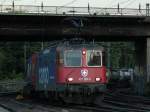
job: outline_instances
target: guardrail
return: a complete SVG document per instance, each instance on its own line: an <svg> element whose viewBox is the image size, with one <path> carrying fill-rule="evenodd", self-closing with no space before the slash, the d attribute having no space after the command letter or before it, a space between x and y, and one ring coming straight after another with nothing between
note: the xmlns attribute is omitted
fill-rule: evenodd
<svg viewBox="0 0 150 112"><path fill-rule="evenodd" d="M23 89L23 88L26 83L23 81L0 81L0 94L3 93L16 92L17 92Z"/></svg>
<svg viewBox="0 0 150 112"><path fill-rule="evenodd" d="M58 15L56 14L63 15L85 15L94 16L105 15L109 16L113 15L122 16L150 16L150 12L149 9L141 9L125 8L106 8L90 7L70 7L54 6L41 6L25 5L0 5L0 13L5 13L22 14L53 14Z"/></svg>

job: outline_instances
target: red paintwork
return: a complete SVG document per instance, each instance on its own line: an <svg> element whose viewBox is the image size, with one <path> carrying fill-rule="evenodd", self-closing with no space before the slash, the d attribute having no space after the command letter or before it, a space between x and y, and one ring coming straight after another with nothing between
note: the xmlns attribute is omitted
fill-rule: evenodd
<svg viewBox="0 0 150 112"><path fill-rule="evenodd" d="M83 54L82 52L82 66L80 67L64 67L63 64L59 65L58 66L57 73L58 71L57 76L57 83L70 83L76 84L85 83L103 83L103 84L107 83L106 72L106 68L105 66L99 67L88 67L86 64L86 54ZM88 74L84 79L83 76L81 74L81 70L82 70L84 69L88 70ZM100 81L96 82L96 80L94 80L98 77L102 78L101 79ZM74 80L70 82L68 80L68 78L73 78ZM86 51L86 50L84 47L82 51ZM87 79L89 80L86 80Z"/></svg>
<svg viewBox="0 0 150 112"><path fill-rule="evenodd" d="M74 79L72 82L69 82L70 83L107 83L106 76L106 71L105 67L96 68L88 67L75 68L65 67L59 67L58 71L58 75L57 79L58 78L57 82L60 83L65 83L69 81L66 80L70 77ZM88 76L85 78L89 78L92 80L78 80L82 78L83 78L80 73L82 69L87 69L88 71ZM100 82L96 82L95 79L96 77L100 77L101 79L101 81Z"/></svg>
<svg viewBox="0 0 150 112"><path fill-rule="evenodd" d="M32 70L31 79L33 87L35 87L36 83L36 72L37 58L37 54L32 54Z"/></svg>

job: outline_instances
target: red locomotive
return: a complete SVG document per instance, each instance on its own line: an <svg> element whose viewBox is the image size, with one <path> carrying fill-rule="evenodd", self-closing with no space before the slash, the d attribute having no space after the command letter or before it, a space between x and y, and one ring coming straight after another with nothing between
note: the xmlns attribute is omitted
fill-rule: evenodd
<svg viewBox="0 0 150 112"><path fill-rule="evenodd" d="M62 47L62 46L57 48L58 57L57 70L58 74L57 72L58 79L57 82L60 83L79 84L93 83L97 84L102 83L100 84L105 84L106 82L106 69L104 65L103 67L103 58L104 52L103 48L94 46L86 46L76 45L78 46L66 47Z"/></svg>
<svg viewBox="0 0 150 112"><path fill-rule="evenodd" d="M54 98L53 95L58 98L58 97L64 100L65 101L72 101L77 102L74 100L76 100L83 103L83 102L87 101L87 99L91 100L96 94L100 95L100 93L104 91L106 88L107 81L106 74L106 68L104 65L104 51L103 47L93 44L70 44L69 42L65 42L56 46L48 48L35 55L34 53L31 58L28 61L28 67L27 71L28 75L27 74L28 88L33 92L43 94L43 96Z"/></svg>

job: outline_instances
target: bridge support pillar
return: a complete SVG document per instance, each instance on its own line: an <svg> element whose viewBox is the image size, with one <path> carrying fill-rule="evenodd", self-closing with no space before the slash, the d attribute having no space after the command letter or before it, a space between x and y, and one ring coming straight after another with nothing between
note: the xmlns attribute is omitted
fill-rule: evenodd
<svg viewBox="0 0 150 112"><path fill-rule="evenodd" d="M147 46L146 41L146 39L140 39L136 41L135 44L135 62L136 60L135 65L135 73L138 75L146 76L147 72L146 73L147 70L146 63L147 65L146 60L147 62L146 56L147 58L146 53L147 55L146 50ZM150 39L149 41L149 47L150 45ZM150 50L150 48L148 49ZM148 52L150 53L150 51ZM150 60L150 57L149 58Z"/></svg>
<svg viewBox="0 0 150 112"><path fill-rule="evenodd" d="M139 94L139 95L143 95L144 93L144 87L146 80L147 70L146 63L147 65L146 61L147 60L146 57L147 57L146 54L147 54L146 51L147 46L146 42L147 43L146 39L138 39L140 40L136 40L135 43L135 66L134 71L135 75L134 76L135 92Z"/></svg>
<svg viewBox="0 0 150 112"><path fill-rule="evenodd" d="M150 82L150 38L147 38L147 82Z"/></svg>

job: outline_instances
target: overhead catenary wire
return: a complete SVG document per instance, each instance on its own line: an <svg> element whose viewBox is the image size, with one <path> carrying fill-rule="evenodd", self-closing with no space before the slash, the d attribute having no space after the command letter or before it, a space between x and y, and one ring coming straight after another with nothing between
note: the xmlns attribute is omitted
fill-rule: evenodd
<svg viewBox="0 0 150 112"><path fill-rule="evenodd" d="M69 2L68 2L63 5L62 5L59 7L57 7L57 10L62 8L63 7L67 7L67 6L72 4L76 2L78 0L73 0Z"/></svg>
<svg viewBox="0 0 150 112"><path fill-rule="evenodd" d="M115 4L115 5L119 3L117 2L116 2L113 0L107 5L111 7L112 7L112 4ZM114 3L114 2L115 2L116 3Z"/></svg>
<svg viewBox="0 0 150 112"><path fill-rule="evenodd" d="M130 5L134 3L136 1L134 0L129 0L131 1L127 3L124 7L125 8Z"/></svg>
<svg viewBox="0 0 150 112"><path fill-rule="evenodd" d="M72 4L76 2L78 0L73 0L61 6L62 7L64 7Z"/></svg>
<svg viewBox="0 0 150 112"><path fill-rule="evenodd" d="M7 0L2 0L1 3L2 6L6 1Z"/></svg>
<svg viewBox="0 0 150 112"><path fill-rule="evenodd" d="M119 5L117 4L123 5L131 1L132 0L125 0L121 2L118 2L114 4L111 6L109 7L113 7Z"/></svg>

